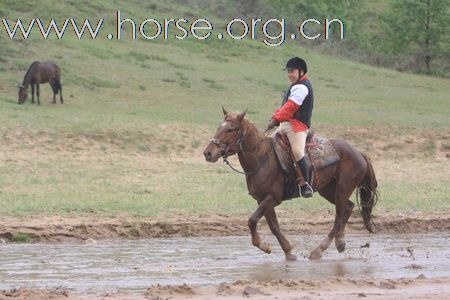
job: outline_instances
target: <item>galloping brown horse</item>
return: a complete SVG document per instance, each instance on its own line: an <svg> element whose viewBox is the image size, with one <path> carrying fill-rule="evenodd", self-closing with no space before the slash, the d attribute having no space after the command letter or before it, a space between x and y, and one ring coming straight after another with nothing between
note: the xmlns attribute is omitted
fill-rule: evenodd
<svg viewBox="0 0 450 300"><path fill-rule="evenodd" d="M283 172L274 151L273 139L268 137L245 117L246 112L242 113L229 113L224 109L224 123L219 126L213 139L204 151L205 159L210 162L215 162L221 157L225 157L236 154L245 173L249 194L257 200L258 207L249 219L248 224L251 232L252 244L267 253L271 253L271 245L263 241L257 231L257 224L264 215L270 229L280 244L288 260L295 260L296 256L291 253L293 247L281 232L274 208L283 201L284 186L288 175ZM345 250L344 232L345 226L352 212L354 205L349 199L353 192L357 187L361 200L362 214L365 226L369 232L373 232L372 217L372 211L377 199L377 182L371 162L367 157L343 140L337 139L330 139L332 144L340 157L340 162L318 171L317 177L321 179L313 185L314 191L318 191L320 195L336 206L336 213L334 226L325 239L310 253L310 259L318 259L329 246L334 238L337 250L341 252Z"/></svg>
<svg viewBox="0 0 450 300"><path fill-rule="evenodd" d="M18 103L21 104L25 102L28 96L28 86L31 85L32 95L32 99L31 103L34 103L34 95L36 90L37 100L37 104L40 105L39 97L40 91L39 84L48 82L52 88L53 92L53 102L51 103L56 103L56 94L60 93L60 102L63 103L62 89L61 80L61 70L55 63L51 62L40 62L36 61L31 64L26 73L24 77L22 85L19 85L19 92Z"/></svg>

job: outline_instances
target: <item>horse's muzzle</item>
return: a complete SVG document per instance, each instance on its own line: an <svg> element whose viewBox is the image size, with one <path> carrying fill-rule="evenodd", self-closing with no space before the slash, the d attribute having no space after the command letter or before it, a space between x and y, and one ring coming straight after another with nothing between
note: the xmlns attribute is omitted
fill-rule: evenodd
<svg viewBox="0 0 450 300"><path fill-rule="evenodd" d="M205 158L205 160L210 162L212 157L212 155L210 151L206 151L206 149L203 154L204 154Z"/></svg>
<svg viewBox="0 0 450 300"><path fill-rule="evenodd" d="M211 143L205 148L205 149L203 153L206 161L211 162L216 162L218 159L220 155L220 151L216 151L213 149L211 148L217 147L217 146Z"/></svg>

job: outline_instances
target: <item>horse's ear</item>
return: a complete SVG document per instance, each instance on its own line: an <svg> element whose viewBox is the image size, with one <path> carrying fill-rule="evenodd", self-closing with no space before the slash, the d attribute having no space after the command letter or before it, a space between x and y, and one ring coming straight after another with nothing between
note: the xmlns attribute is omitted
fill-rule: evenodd
<svg viewBox="0 0 450 300"><path fill-rule="evenodd" d="M245 116L247 112L248 108L246 109L245 110L245 111L237 116L238 121L241 122Z"/></svg>
<svg viewBox="0 0 450 300"><path fill-rule="evenodd" d="M224 107L222 105L223 114L226 116L228 113Z"/></svg>

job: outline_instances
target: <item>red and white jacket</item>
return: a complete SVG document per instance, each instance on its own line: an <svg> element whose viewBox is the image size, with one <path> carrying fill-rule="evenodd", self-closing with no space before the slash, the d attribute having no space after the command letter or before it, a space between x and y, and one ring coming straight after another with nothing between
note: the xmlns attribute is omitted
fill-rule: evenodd
<svg viewBox="0 0 450 300"><path fill-rule="evenodd" d="M284 122L289 121L295 133L296 132L300 132L308 130L308 126L306 125L296 118L294 116L297 111L301 109L301 105L309 93L308 88L303 84L299 83L294 85L290 88L290 94L288 99L286 103L279 109L275 113L271 118L279 122ZM299 81L304 80L308 79L305 74Z"/></svg>

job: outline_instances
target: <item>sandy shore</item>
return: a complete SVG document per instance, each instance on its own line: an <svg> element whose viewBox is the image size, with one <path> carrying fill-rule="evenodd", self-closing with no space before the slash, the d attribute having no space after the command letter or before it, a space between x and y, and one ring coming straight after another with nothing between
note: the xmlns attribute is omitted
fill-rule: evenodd
<svg viewBox="0 0 450 300"><path fill-rule="evenodd" d="M147 290L135 293L127 292L120 292L97 295L78 295L62 289L37 289L23 288L6 291L0 291L0 299L34 299L38 300L51 299L159 299L254 299L396 299L450 299L450 278L438 278L428 279L423 276L417 278L392 280L375 279L362 281L333 279L318 281L305 281L301 280L293 281L256 282L252 281L239 281L229 284L222 284L211 287L204 287L193 285L165 286L151 286Z"/></svg>

